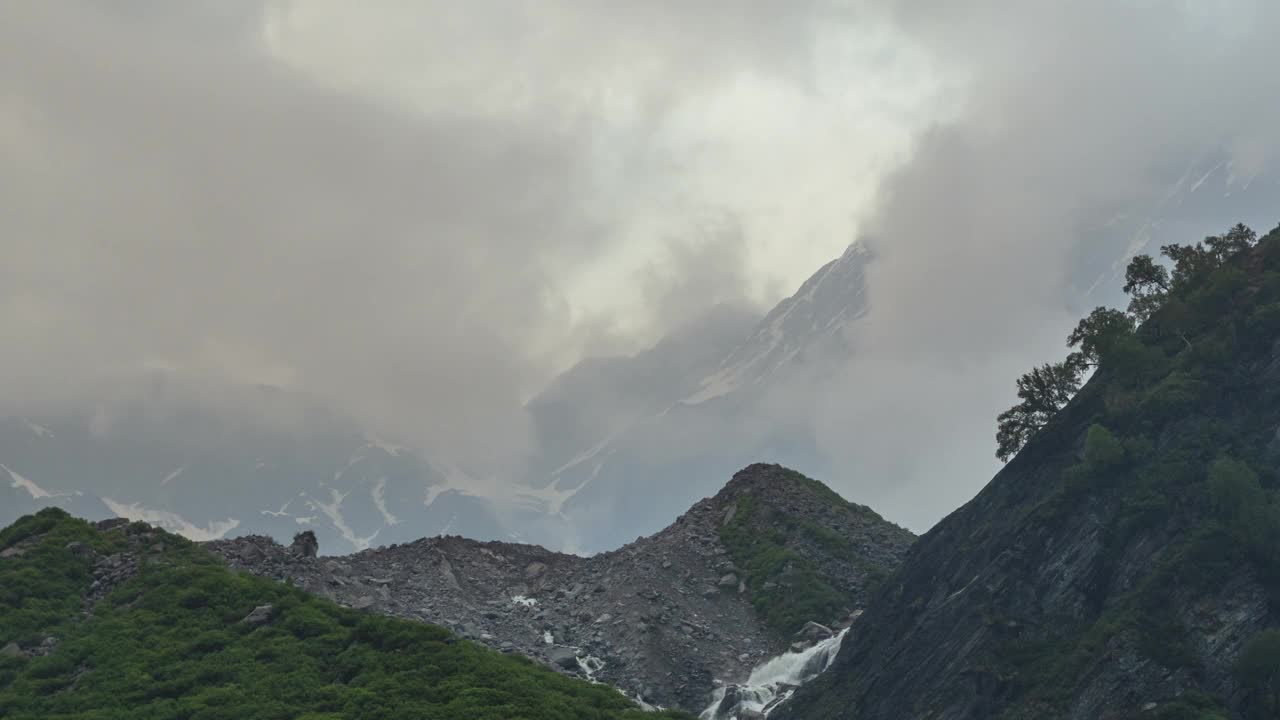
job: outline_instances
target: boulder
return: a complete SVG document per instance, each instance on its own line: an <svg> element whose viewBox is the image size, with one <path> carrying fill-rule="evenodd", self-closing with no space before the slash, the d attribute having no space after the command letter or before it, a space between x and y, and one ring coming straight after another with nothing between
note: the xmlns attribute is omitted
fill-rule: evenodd
<svg viewBox="0 0 1280 720"><path fill-rule="evenodd" d="M96 552L89 546L84 543L78 541L74 541L68 543L64 548L75 557L83 559L90 559L96 556Z"/></svg>
<svg viewBox="0 0 1280 720"><path fill-rule="evenodd" d="M547 567L544 563L538 562L533 562L528 565L524 572L525 579L532 580L538 578L547 571Z"/></svg>
<svg viewBox="0 0 1280 720"><path fill-rule="evenodd" d="M550 662L554 665L567 670L573 670L578 668L576 651L570 648L559 646L555 646L547 649L547 656Z"/></svg>
<svg viewBox="0 0 1280 720"><path fill-rule="evenodd" d="M829 628L821 624L809 620L794 636L813 642L830 638L834 635L833 631Z"/></svg>
<svg viewBox="0 0 1280 720"><path fill-rule="evenodd" d="M266 604L255 608L244 618L239 622L251 625L262 625L268 623L271 619L274 607L270 604Z"/></svg>
<svg viewBox="0 0 1280 720"><path fill-rule="evenodd" d="M318 553L318 541L314 532L310 530L306 530L295 535L289 549L290 554L295 557L308 558L315 558Z"/></svg>
<svg viewBox="0 0 1280 720"><path fill-rule="evenodd" d="M21 659L26 657L26 655L16 643L11 642L0 648L0 657L15 658Z"/></svg>
<svg viewBox="0 0 1280 720"><path fill-rule="evenodd" d="M721 577L718 583L719 587L733 588L737 586L739 581L735 573L728 573Z"/></svg>

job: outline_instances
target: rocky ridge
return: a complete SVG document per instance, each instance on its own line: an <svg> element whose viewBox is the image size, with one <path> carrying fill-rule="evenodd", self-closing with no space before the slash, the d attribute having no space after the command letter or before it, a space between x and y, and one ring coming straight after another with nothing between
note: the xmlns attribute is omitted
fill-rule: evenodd
<svg viewBox="0 0 1280 720"><path fill-rule="evenodd" d="M893 569L912 540L911 534L847 503L820 484L774 465L753 465L742 471L716 496L698 502L666 529L610 552L584 558L522 544L474 541L455 536L435 537L344 556L317 556L313 537L303 532L289 548L261 535L207 543L232 567L286 581L347 606L439 624L496 649L524 654L564 671L614 685L634 697L655 705L701 710L719 683L745 679L756 664L796 643L812 643L830 635L825 626L846 626L863 603L873 578L867 567ZM769 626L752 603L757 588L723 542L721 530L734 519L741 498L750 496L769 511L752 517L764 525L800 516L804 522L849 537L858 555L838 555L820 545L797 539L797 548L845 598L836 617L808 617L823 629L807 626L799 638Z"/></svg>

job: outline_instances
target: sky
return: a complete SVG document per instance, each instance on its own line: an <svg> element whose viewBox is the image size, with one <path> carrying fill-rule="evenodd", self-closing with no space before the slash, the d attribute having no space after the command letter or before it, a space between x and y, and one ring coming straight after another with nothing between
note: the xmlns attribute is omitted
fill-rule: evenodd
<svg viewBox="0 0 1280 720"><path fill-rule="evenodd" d="M1244 165L1264 165L1274 156L1280 94L1275 38L1280 9L1265 0L991 0L531 1L139 0L111 2L8 3L0 11L0 334L7 356L0 401L20 410L71 401L77 388L113 373L161 367L313 392L393 435L479 463L517 458L529 440L521 405L563 369L587 355L637 351L717 302L765 311L856 238L873 238L880 258L872 275L872 315L854 340L862 352L835 382L851 391L804 409L834 454L852 432L879 439L878 452L846 458L851 475L923 479L960 467L975 478L991 470L991 428L972 419L1008 403L1016 373L1057 355L1071 316L1063 297L1080 226L1103 208L1145 203L1161 191L1158 172L1210 147L1224 146ZM971 479L945 484L939 498L953 505L976 487ZM904 460L923 437L937 452Z"/></svg>

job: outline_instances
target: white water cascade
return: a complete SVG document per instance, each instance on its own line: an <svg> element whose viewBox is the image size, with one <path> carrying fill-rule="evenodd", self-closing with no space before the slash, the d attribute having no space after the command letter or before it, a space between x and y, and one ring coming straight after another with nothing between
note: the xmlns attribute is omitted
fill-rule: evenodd
<svg viewBox="0 0 1280 720"><path fill-rule="evenodd" d="M711 703L699 716L700 720L739 720L739 715L745 711L755 711L766 716L793 693L796 688L825 671L835 659L848 628L800 652L789 652L772 658L754 668L746 682L740 685L728 685L716 690Z"/></svg>

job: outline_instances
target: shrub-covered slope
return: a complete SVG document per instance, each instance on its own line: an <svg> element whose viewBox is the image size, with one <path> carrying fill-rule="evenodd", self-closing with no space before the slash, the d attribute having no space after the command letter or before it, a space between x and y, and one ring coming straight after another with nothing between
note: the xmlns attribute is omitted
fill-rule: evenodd
<svg viewBox="0 0 1280 720"><path fill-rule="evenodd" d="M501 654L456 638L438 627L349 610L286 585L229 570L200 546L144 525L110 521L96 526L51 509L23 518L0 533L0 718L164 718L200 720L383 718L461 719L654 717L640 712L616 690L559 675L518 656Z"/></svg>
<svg viewBox="0 0 1280 720"><path fill-rule="evenodd" d="M863 606L874 588L896 568L915 537L908 531L886 521L868 507L846 501L823 484L794 471L775 465L754 465L739 473L716 498L725 509L717 534L742 574L752 605L764 624L783 637L788 637L809 621L838 624Z"/></svg>
<svg viewBox="0 0 1280 720"><path fill-rule="evenodd" d="M781 714L789 718L932 719L1023 718L1148 718L1153 719L1280 718L1280 460L1280 231L1274 231L1255 246L1216 262L1196 257L1174 276L1157 307L1138 328L1108 339L1096 372L1070 403L1039 431L978 496L917 541L900 570L878 591L829 672L797 695Z"/></svg>

